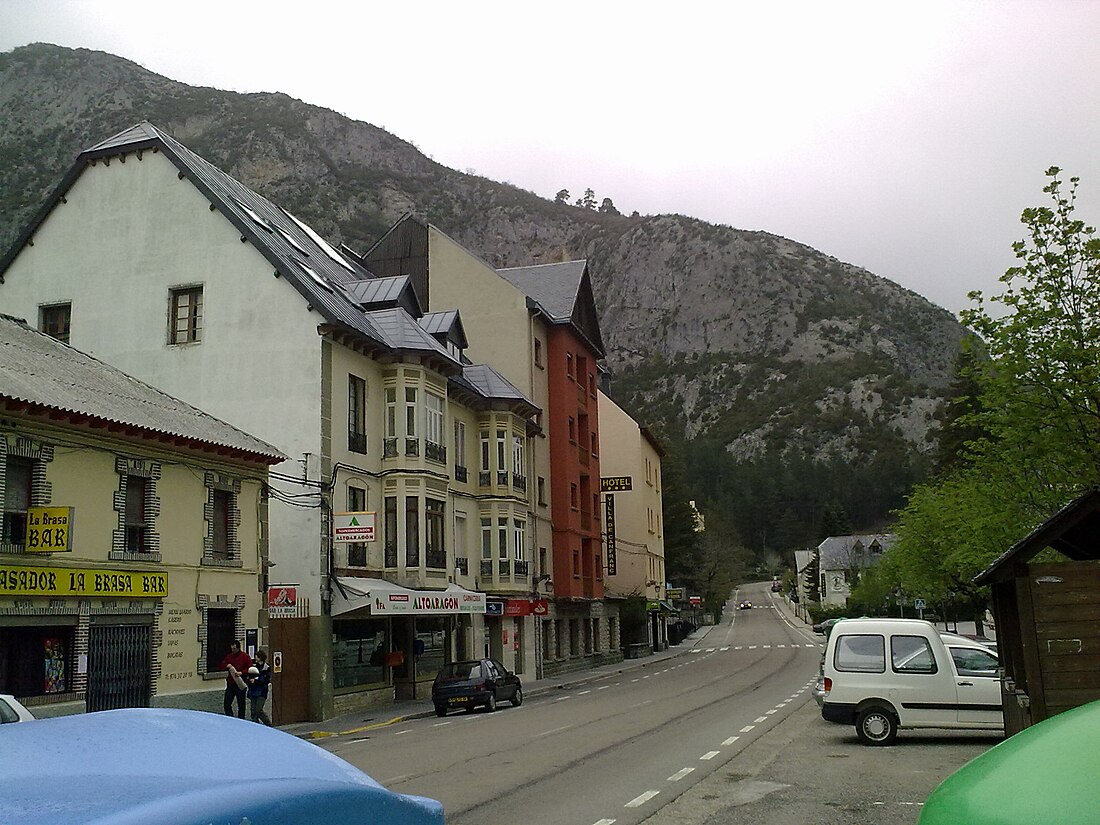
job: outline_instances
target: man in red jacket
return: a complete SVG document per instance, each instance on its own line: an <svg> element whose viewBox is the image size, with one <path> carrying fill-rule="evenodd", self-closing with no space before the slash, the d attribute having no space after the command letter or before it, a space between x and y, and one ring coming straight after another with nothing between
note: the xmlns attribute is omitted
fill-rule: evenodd
<svg viewBox="0 0 1100 825"><path fill-rule="evenodd" d="M225 656L217 668L228 671L223 705L225 714L234 717L233 704L235 700L238 707L237 717L245 719L245 703L247 687L239 687L235 678L235 673L244 676L252 664L252 660L248 654L242 651L239 642L234 640L231 644L229 653Z"/></svg>

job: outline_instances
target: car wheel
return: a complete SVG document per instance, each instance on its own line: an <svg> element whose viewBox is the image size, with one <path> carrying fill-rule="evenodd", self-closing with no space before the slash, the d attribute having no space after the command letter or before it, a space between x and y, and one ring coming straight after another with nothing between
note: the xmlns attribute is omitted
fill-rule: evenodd
<svg viewBox="0 0 1100 825"><path fill-rule="evenodd" d="M487 700L486 705L486 710L490 713L494 712L497 708L497 703L496 699L495 692L491 692Z"/></svg>
<svg viewBox="0 0 1100 825"><path fill-rule="evenodd" d="M447 713L447 708L444 706L435 705L435 712L438 717L445 717Z"/></svg>
<svg viewBox="0 0 1100 825"><path fill-rule="evenodd" d="M513 707L519 707L522 703L523 699L523 695L521 687L517 685L514 693L510 701Z"/></svg>
<svg viewBox="0 0 1100 825"><path fill-rule="evenodd" d="M897 721L891 712L879 707L871 707L861 712L857 718L855 727L858 738L863 744L875 746L883 746L893 744L897 736Z"/></svg>

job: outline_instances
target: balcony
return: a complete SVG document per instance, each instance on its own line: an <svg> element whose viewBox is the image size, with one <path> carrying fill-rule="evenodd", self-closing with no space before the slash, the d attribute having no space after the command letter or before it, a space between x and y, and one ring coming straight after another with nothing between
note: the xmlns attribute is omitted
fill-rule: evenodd
<svg viewBox="0 0 1100 825"><path fill-rule="evenodd" d="M500 579L506 579L511 577L511 560L507 559L500 559L498 562L498 574Z"/></svg>
<svg viewBox="0 0 1100 825"><path fill-rule="evenodd" d="M348 450L351 452L367 454L367 437L366 433L349 430L348 437Z"/></svg>
<svg viewBox="0 0 1100 825"><path fill-rule="evenodd" d="M527 484L525 476L513 474L512 479L512 485L514 489L524 492L527 490Z"/></svg>
<svg viewBox="0 0 1100 825"><path fill-rule="evenodd" d="M479 472L479 487L489 487L491 482L491 472L487 470L483 470Z"/></svg>
<svg viewBox="0 0 1100 825"><path fill-rule="evenodd" d="M464 483L468 481L468 469L463 466L456 465L454 468L454 477L456 481Z"/></svg>
<svg viewBox="0 0 1100 825"><path fill-rule="evenodd" d="M388 437L384 439L383 452L383 458L395 458L398 454L398 439L395 437Z"/></svg>
<svg viewBox="0 0 1100 825"><path fill-rule="evenodd" d="M508 486L508 472L503 470L499 470L496 475L497 481L497 485L502 486Z"/></svg>
<svg viewBox="0 0 1100 825"><path fill-rule="evenodd" d="M456 572L462 575L469 575L469 559L465 557L456 557L455 562L455 566Z"/></svg>
<svg viewBox="0 0 1100 825"><path fill-rule="evenodd" d="M443 464L447 462L447 448L443 445L426 440L425 443L425 458Z"/></svg>
<svg viewBox="0 0 1100 825"><path fill-rule="evenodd" d="M491 580L493 576L493 561L490 559L482 559L480 562L480 577L484 580Z"/></svg>
<svg viewBox="0 0 1100 825"><path fill-rule="evenodd" d="M446 551L441 551L432 549L428 549L425 554L426 567L432 569L443 570L447 568L447 556Z"/></svg>
<svg viewBox="0 0 1100 825"><path fill-rule="evenodd" d="M527 579L529 575L529 562L526 560L515 560L513 563L513 572L516 579Z"/></svg>
<svg viewBox="0 0 1100 825"><path fill-rule="evenodd" d="M405 437L405 451L404 453L406 457L418 457L420 454L420 442L418 438L412 437Z"/></svg>

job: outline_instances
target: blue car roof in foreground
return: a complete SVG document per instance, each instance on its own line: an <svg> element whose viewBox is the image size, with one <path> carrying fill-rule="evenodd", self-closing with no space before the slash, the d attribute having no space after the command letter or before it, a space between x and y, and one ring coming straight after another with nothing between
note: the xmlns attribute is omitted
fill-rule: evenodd
<svg viewBox="0 0 1100 825"><path fill-rule="evenodd" d="M331 823L347 825L442 825L442 806L434 800L391 792L354 766L320 748L284 732L246 721L204 712L169 709L123 709L8 725L0 727L0 821L32 825L149 825L297 825Z"/></svg>

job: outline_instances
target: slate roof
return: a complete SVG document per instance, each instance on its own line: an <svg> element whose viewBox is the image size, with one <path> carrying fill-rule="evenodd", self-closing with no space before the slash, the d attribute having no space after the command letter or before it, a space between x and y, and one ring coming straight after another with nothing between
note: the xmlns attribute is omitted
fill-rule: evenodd
<svg viewBox="0 0 1100 825"><path fill-rule="evenodd" d="M373 278L372 273L331 246L306 224L208 162L151 123L142 122L99 143L82 153L50 198L0 263L0 283L8 266L88 163L110 160L120 155L151 150L161 152L205 195L264 256L280 276L285 278L328 323L352 335L372 349L410 349L408 335L392 342L374 322L354 294L360 283ZM459 362L434 341L427 349L444 356L454 369L459 369Z"/></svg>
<svg viewBox="0 0 1100 825"><path fill-rule="evenodd" d="M532 415L539 412L539 408L503 376L488 365L466 365L461 375L452 376L449 380L451 385L485 401L502 401L519 406L519 414Z"/></svg>
<svg viewBox="0 0 1100 825"><path fill-rule="evenodd" d="M825 570L839 570L851 567L858 558L857 543L862 544L862 551L868 561L874 557L870 549L873 543L877 542L883 552L889 549L896 541L896 537L892 534L868 534L864 535L832 536L827 538L818 545L818 551L820 555L820 569Z"/></svg>
<svg viewBox="0 0 1100 825"><path fill-rule="evenodd" d="M588 262L583 260L501 269L496 270L499 274L538 303L552 321L560 323L569 322L572 318L580 284Z"/></svg>
<svg viewBox="0 0 1100 825"><path fill-rule="evenodd" d="M149 435L164 434L248 454L250 459L273 465L286 458L277 448L236 428L121 371L32 328L24 321L0 313L0 404L28 405L105 422L131 426Z"/></svg>
<svg viewBox="0 0 1100 825"><path fill-rule="evenodd" d="M447 310L436 312L428 313L418 319L421 326L430 334L434 336L441 336L453 342L459 347L465 349L469 344L462 324L460 315L458 310Z"/></svg>
<svg viewBox="0 0 1100 825"><path fill-rule="evenodd" d="M589 343L598 356L602 357L605 353L588 272L587 260L582 260L500 269L496 270L498 274L525 294L532 303L554 324L568 324Z"/></svg>
<svg viewBox="0 0 1100 825"><path fill-rule="evenodd" d="M421 315L422 311L408 275L388 277L376 277L347 284L347 290L355 300L365 308L389 308L401 306L415 316Z"/></svg>

